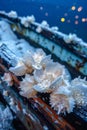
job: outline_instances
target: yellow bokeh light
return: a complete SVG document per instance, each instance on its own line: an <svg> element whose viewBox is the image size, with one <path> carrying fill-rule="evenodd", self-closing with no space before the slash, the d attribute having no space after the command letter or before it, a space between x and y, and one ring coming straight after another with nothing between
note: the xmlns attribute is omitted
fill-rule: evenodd
<svg viewBox="0 0 87 130"><path fill-rule="evenodd" d="M75 6L72 6L71 9L72 10L74 11L76 8Z"/></svg>
<svg viewBox="0 0 87 130"><path fill-rule="evenodd" d="M65 22L65 18L61 18L61 22Z"/></svg>

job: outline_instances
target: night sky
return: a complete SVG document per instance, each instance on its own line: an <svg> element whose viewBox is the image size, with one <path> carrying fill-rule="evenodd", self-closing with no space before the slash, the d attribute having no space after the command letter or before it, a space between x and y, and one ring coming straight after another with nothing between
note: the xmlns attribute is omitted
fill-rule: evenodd
<svg viewBox="0 0 87 130"><path fill-rule="evenodd" d="M4 11L8 12L12 10L16 10L18 14L18 15L23 16L32 15L33 13L35 17L37 22L41 22L42 20L46 20L49 24L51 26L58 26L60 31L61 31L68 34L71 33L76 33L78 37L82 38L83 40L87 42L87 0L0 0L0 10L6 10Z"/></svg>

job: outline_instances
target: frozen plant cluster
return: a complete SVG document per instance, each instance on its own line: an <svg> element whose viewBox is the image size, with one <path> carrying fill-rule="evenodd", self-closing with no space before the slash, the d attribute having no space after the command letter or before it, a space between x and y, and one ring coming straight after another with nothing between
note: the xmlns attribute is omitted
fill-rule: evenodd
<svg viewBox="0 0 87 130"><path fill-rule="evenodd" d="M56 110L58 114L65 113L67 112L68 113L72 112L76 104L78 107L87 105L87 92L86 94L87 88L87 82L85 78L83 79L82 79L79 77L72 80L68 71L65 67L57 62L55 62L51 59L51 55L46 55L44 51L41 49L36 49L36 51L35 52L29 51L20 59L15 67L11 67L9 70L15 74L17 76L21 76L26 75L20 83L20 94L23 96L28 98L36 96L37 92L44 93L50 93L50 103L52 107ZM3 77L6 77L6 73L5 76Z"/></svg>

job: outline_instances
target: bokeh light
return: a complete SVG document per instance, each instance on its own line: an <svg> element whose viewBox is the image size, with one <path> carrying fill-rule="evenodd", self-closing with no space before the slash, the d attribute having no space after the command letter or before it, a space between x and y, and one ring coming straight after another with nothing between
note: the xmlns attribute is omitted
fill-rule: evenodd
<svg viewBox="0 0 87 130"><path fill-rule="evenodd" d="M87 23L87 19L86 17L86 21Z"/></svg>
<svg viewBox="0 0 87 130"><path fill-rule="evenodd" d="M82 22L86 22L86 19L84 18L82 18Z"/></svg>
<svg viewBox="0 0 87 130"><path fill-rule="evenodd" d="M75 22L75 23L77 26L79 22L78 21L77 19Z"/></svg>
<svg viewBox="0 0 87 130"><path fill-rule="evenodd" d="M40 10L43 10L43 7L41 5Z"/></svg>
<svg viewBox="0 0 87 130"><path fill-rule="evenodd" d="M78 12L81 12L83 8L81 5L78 9Z"/></svg>
<svg viewBox="0 0 87 130"><path fill-rule="evenodd" d="M65 18L61 18L61 22L65 22Z"/></svg>
<svg viewBox="0 0 87 130"><path fill-rule="evenodd" d="M64 15L65 17L69 15L67 14L66 12Z"/></svg>
<svg viewBox="0 0 87 130"><path fill-rule="evenodd" d="M67 23L70 23L72 21L68 20L67 19Z"/></svg>
<svg viewBox="0 0 87 130"><path fill-rule="evenodd" d="M46 11L45 16L48 16L48 12L47 13Z"/></svg>
<svg viewBox="0 0 87 130"><path fill-rule="evenodd" d="M80 17L77 15L76 14L75 19L78 19Z"/></svg>
<svg viewBox="0 0 87 130"><path fill-rule="evenodd" d="M76 8L75 6L72 6L71 9L72 10L74 11Z"/></svg>

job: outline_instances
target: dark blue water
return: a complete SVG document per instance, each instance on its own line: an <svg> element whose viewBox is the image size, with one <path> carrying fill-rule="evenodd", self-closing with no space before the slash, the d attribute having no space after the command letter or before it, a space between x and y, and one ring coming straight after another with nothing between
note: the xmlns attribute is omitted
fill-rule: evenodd
<svg viewBox="0 0 87 130"><path fill-rule="evenodd" d="M86 22L82 22L82 18L87 18L87 0L0 0L0 10L4 10L8 12L12 10L16 10L19 16L25 16L29 15L34 14L35 17L37 22L41 22L43 20L47 20L50 26L58 26L60 31L61 31L68 34L69 33L76 33L78 37L80 37L85 41L87 42L87 20ZM76 8L74 11L70 8L73 6L77 7ZM61 19L62 17L65 18L65 22L61 22ZM82 7L82 9L79 13L78 11L78 8L81 7ZM77 19L74 17L76 16L80 17ZM75 21L78 21L78 24L75 24Z"/></svg>

